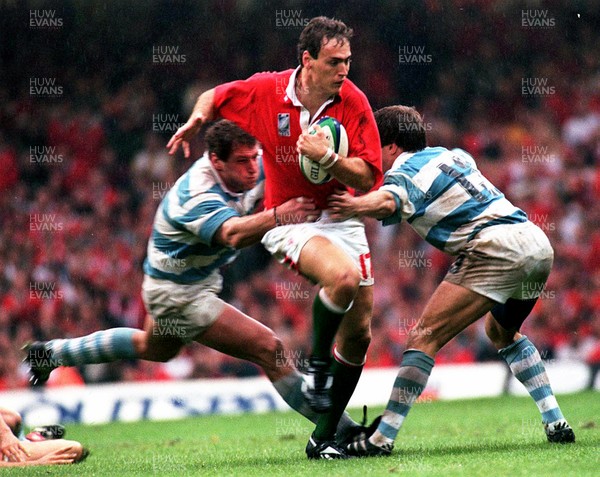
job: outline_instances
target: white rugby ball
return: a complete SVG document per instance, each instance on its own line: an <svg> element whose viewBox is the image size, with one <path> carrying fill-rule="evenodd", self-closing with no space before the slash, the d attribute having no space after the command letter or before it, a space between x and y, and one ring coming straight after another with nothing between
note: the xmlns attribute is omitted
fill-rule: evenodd
<svg viewBox="0 0 600 477"><path fill-rule="evenodd" d="M348 152L348 139L346 131L343 125L335 118L325 116L316 122L322 129L326 137L329 141L330 147L337 153L342 156L347 156ZM323 184L331 180L332 176L317 162L313 161L305 156L300 154L299 161L300 169L305 178L310 182L314 184ZM309 129L309 134L314 134L315 130L312 125Z"/></svg>

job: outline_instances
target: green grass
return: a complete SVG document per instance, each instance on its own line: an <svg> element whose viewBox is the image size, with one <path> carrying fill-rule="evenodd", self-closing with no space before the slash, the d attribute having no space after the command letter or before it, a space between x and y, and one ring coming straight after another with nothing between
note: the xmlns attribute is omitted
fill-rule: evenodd
<svg viewBox="0 0 600 477"><path fill-rule="evenodd" d="M506 397L474 400L418 403L411 412L396 442L396 449L391 457L383 458L355 459L348 461L307 461L303 450L313 426L295 413L273 413L256 415L196 417L180 421L125 423L93 426L69 425L67 437L78 440L90 448L92 453L85 463L72 466L3 469L2 476L182 476L193 475L258 477L269 476L325 476L329 477L410 475L427 476L586 476L599 475L600 463L600 393L587 392L560 396L558 401L576 433L577 442L573 445L551 445L546 441L537 410L529 398ZM370 413L372 419L382 409L372 409ZM356 418L360 411L352 411Z"/></svg>

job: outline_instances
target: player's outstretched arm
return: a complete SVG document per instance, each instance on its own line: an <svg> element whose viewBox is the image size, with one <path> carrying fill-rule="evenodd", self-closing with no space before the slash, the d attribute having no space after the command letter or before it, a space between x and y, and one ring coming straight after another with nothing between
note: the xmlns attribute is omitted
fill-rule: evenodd
<svg viewBox="0 0 600 477"><path fill-rule="evenodd" d="M343 157L338 155L338 160L327 170L331 175L344 184L361 191L368 191L374 186L375 177L370 165L364 160L359 157ZM319 125L315 126L316 134L311 134L304 131L299 137L297 143L297 151L301 154L316 162L317 162L327 154L329 146L329 142Z"/></svg>
<svg viewBox="0 0 600 477"><path fill-rule="evenodd" d="M173 155L181 145L183 149L185 158L189 158L190 154L190 148L189 143L200 130L204 122L212 120L214 116L214 88L203 92L199 97L195 105L191 115L187 122L177 130L177 131L171 138L166 146L169 150L169 154Z"/></svg>
<svg viewBox="0 0 600 477"><path fill-rule="evenodd" d="M10 428L4 420L1 414L0 416L0 464L7 462L20 463L26 461L28 457L27 452L25 448L12 432Z"/></svg>
<svg viewBox="0 0 600 477"><path fill-rule="evenodd" d="M224 222L215 234L213 241L218 244L238 249L257 243L267 231L279 225L283 225L314 221L319 217L320 213L316 208L313 200L305 197L297 197L289 200L273 209L269 209L258 213L243 217L232 217Z"/></svg>
<svg viewBox="0 0 600 477"><path fill-rule="evenodd" d="M365 216L380 219L387 218L396 212L396 202L392 193L384 190L378 190L362 196L355 197L345 191L338 191L329 197L328 204L330 208L332 218L342 220L356 216L361 217Z"/></svg>

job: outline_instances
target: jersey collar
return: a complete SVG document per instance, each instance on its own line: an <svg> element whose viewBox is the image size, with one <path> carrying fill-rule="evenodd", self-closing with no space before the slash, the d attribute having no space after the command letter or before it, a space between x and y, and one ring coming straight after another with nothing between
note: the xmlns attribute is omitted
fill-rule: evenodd
<svg viewBox="0 0 600 477"><path fill-rule="evenodd" d="M413 152L403 152L396 158L390 170L396 170L412 157L415 153Z"/></svg>
<svg viewBox="0 0 600 477"><path fill-rule="evenodd" d="M291 101L294 106L301 108L301 123L307 122L307 124L301 124L304 130L306 128L315 121L315 118L318 118L324 109L335 100L339 96L341 100L341 90L339 95L335 95L331 97L322 104L317 111L313 118L308 118L311 120L303 120L302 113L306 112L305 116L308 116L308 110L304 106L299 100L296 94L295 87L297 76L302 68L299 65L291 74L289 80L286 90L286 97Z"/></svg>

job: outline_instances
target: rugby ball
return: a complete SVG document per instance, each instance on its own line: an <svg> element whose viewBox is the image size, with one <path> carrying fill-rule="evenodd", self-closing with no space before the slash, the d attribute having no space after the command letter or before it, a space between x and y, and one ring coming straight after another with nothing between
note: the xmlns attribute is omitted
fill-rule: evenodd
<svg viewBox="0 0 600 477"><path fill-rule="evenodd" d="M342 156L347 156L348 152L348 139L346 131L344 127L339 121L334 118L325 116L319 119L316 124L320 126L329 142L331 148L337 153ZM331 180L332 176L317 162L313 161L304 155L300 155L299 160L300 169L305 178L310 182L314 184L323 184ZM309 129L309 134L314 134L316 131L312 125Z"/></svg>

